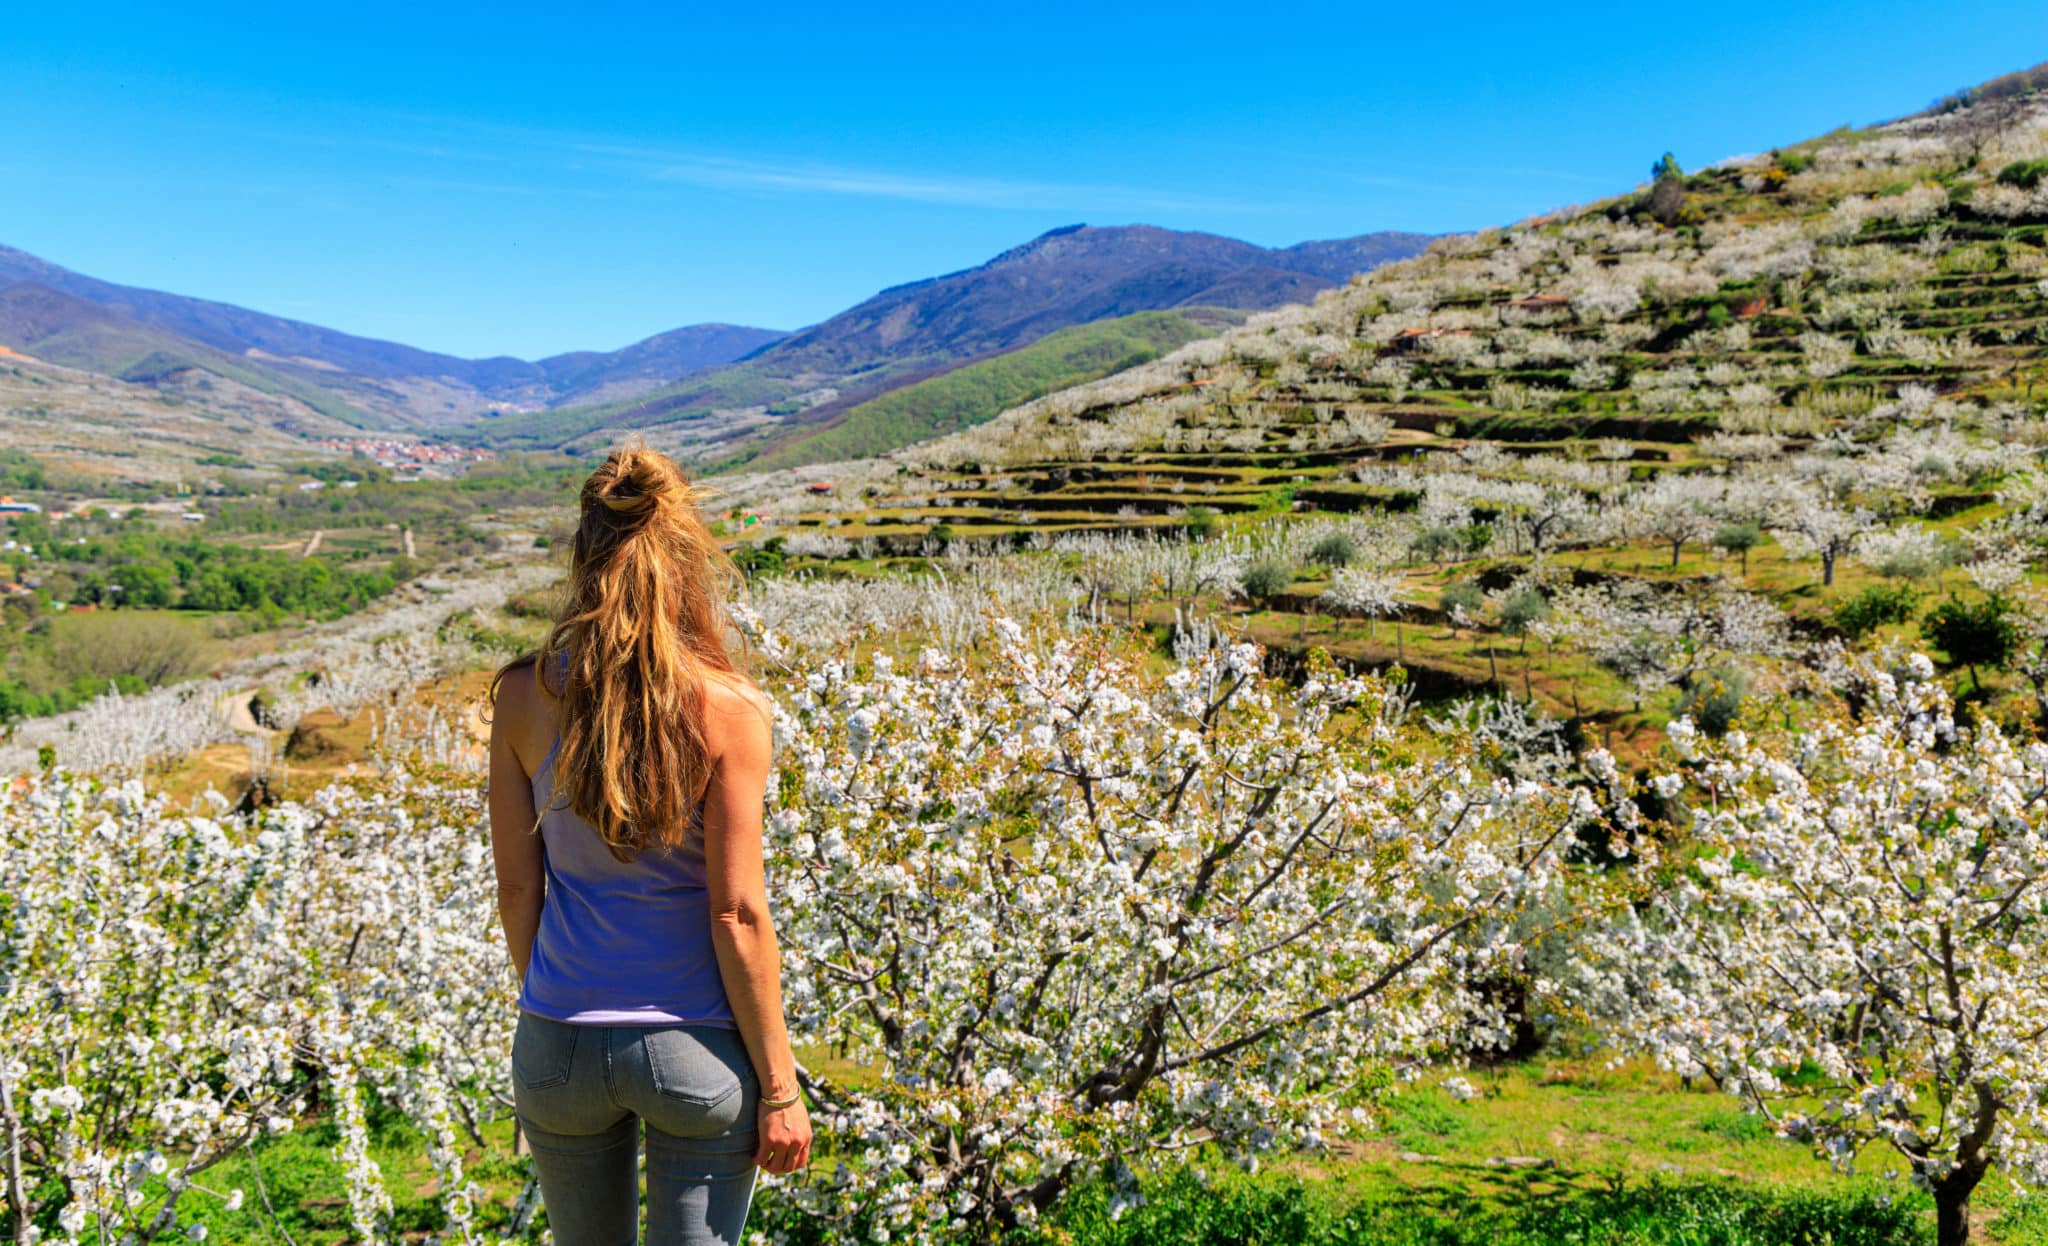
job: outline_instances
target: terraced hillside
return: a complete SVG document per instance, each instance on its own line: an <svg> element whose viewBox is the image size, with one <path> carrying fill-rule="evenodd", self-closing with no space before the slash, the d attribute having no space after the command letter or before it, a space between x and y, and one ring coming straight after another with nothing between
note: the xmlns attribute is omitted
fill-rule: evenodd
<svg viewBox="0 0 2048 1246"><path fill-rule="evenodd" d="M2040 447L2048 443L2048 103L2026 93L1978 100L1686 174L1667 159L1632 193L1432 245L1428 253L1144 366L1019 407L987 425L885 460L746 482L734 496L772 519L787 548L832 557L912 557L967 542L1059 543L1123 588L1134 614L1170 620L1176 574L1159 561L1093 550L1084 537L1154 533L1196 568L1179 579L1245 603L1244 625L1274 643L1324 643L1363 663L1398 661L1454 690L1510 685L1553 714L1635 730L1697 700L1711 684L1773 680L1776 660L1833 640L1901 633L1944 596L1976 611L2031 590L2045 535Z"/></svg>

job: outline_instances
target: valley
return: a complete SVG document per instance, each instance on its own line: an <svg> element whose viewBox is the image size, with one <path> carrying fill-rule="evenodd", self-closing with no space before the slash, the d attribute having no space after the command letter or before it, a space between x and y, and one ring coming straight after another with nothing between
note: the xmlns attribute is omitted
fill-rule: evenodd
<svg viewBox="0 0 2048 1246"><path fill-rule="evenodd" d="M0 252L0 775L0 957L25 967L0 994L0 1139L24 1170L0 1183L10 1227L258 1242L537 1241L550 1230L509 1107L512 1006L484 796L490 671L536 645L554 616L581 483L600 453L635 437L684 459L708 493L703 518L739 573L729 639L776 709L761 831L790 1026L820 1146L806 1175L763 1182L751 1226L775 1243L1409 1246L2038 1246L2048 1239L2048 307L2048 67L2032 68L1899 116L1691 169L1647 152L1639 185L1480 231L1264 246L1146 226L1058 228L969 269L900 285L796 333L700 325L611 353L468 362L102 282Z"/></svg>

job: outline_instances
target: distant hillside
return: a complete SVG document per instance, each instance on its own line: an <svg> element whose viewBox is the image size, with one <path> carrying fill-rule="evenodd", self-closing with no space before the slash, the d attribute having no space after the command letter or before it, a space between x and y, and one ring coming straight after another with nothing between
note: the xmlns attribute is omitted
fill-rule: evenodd
<svg viewBox="0 0 2048 1246"><path fill-rule="evenodd" d="M571 352L542 359L538 363L558 403L600 403L638 395L694 373L740 359L786 336L778 331L724 324L700 324L662 333L613 352Z"/></svg>
<svg viewBox="0 0 2048 1246"><path fill-rule="evenodd" d="M537 447L564 445L626 429L650 429L670 449L699 452L738 440L759 443L784 437L783 423L805 409L858 392L870 397L962 364L1017 349L1062 328L1149 311L1199 307L1269 308L1311 296L1390 259L1418 254L1428 240L1425 235L1389 233L1270 249L1215 235L1138 225L1106 228L1071 226L1049 232L976 267L887 289L851 309L791 335L741 362L621 403L497 419L473 433L489 445Z"/></svg>
<svg viewBox="0 0 2048 1246"><path fill-rule="evenodd" d="M856 403L827 405L805 413L806 427L720 467L761 470L862 457L972 427L1010 408L1053 391L1130 368L1217 331L1216 319L1199 320L1182 312L1142 312L1135 315L1060 329L1034 343Z"/></svg>
<svg viewBox="0 0 2048 1246"><path fill-rule="evenodd" d="M0 343L37 359L120 380L152 384L194 369L259 390L297 400L329 417L358 427L377 424L377 417L320 386L251 359L218 350L168 330L126 318L117 312L37 282L21 282L0 288Z"/></svg>
<svg viewBox="0 0 2048 1246"><path fill-rule="evenodd" d="M1429 239L1421 235L1379 235L1274 251L1220 236L1139 225L1107 228L1073 227L1052 231L972 269L895 287L818 325L795 333L763 357L797 371L848 372L875 358L967 357L1014 348L1067 325L1181 306L1222 306L1255 309L1282 305L1299 291L1325 288L1386 260L1417 254ZM1354 247L1363 260L1361 267L1349 268L1337 257Z"/></svg>
<svg viewBox="0 0 2048 1246"><path fill-rule="evenodd" d="M353 423L430 429L465 422L494 409L602 401L643 392L747 355L782 336L776 331L719 324L688 326L609 352L573 352L534 362L505 357L471 360L363 337L217 302L116 284L80 274L16 249L0 249L0 344L105 375L121 376L141 358L155 353L168 366L196 367L275 393L288 394Z"/></svg>
<svg viewBox="0 0 2048 1246"><path fill-rule="evenodd" d="M0 349L0 452L26 453L64 487L90 490L102 481L195 485L219 474L221 464L230 463L256 471L325 454L307 439L352 436L356 430L298 400L194 368L175 369L142 382L123 380Z"/></svg>

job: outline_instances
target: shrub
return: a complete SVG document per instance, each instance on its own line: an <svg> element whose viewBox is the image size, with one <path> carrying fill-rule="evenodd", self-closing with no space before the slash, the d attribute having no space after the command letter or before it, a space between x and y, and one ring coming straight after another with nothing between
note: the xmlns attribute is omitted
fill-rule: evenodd
<svg viewBox="0 0 2048 1246"><path fill-rule="evenodd" d="M1348 534L1343 532L1333 532L1318 541L1310 552L1311 560L1321 566L1332 568L1349 566L1358 556L1357 542Z"/></svg>
<svg viewBox="0 0 2048 1246"><path fill-rule="evenodd" d="M213 645L200 621L160 616L143 623L119 614L74 614L63 618L53 631L51 647L52 661L63 678L81 681L103 692L105 682L128 676L144 687L157 686L192 676L206 669L213 659Z"/></svg>
<svg viewBox="0 0 2048 1246"><path fill-rule="evenodd" d="M1996 180L2001 184L2031 191L2037 187L2048 174L2048 159L2014 161L2008 164L1998 172Z"/></svg>
<svg viewBox="0 0 2048 1246"><path fill-rule="evenodd" d="M1207 540L1216 535L1220 526L1220 515L1214 508L1204 506L1189 507L1184 516L1182 526L1184 533L1197 540Z"/></svg>
<svg viewBox="0 0 2048 1246"><path fill-rule="evenodd" d="M1445 527L1432 527L1421 530L1411 542L1411 550L1417 556L1431 562L1440 562L1462 553L1465 547L1464 541L1459 531Z"/></svg>
<svg viewBox="0 0 2048 1246"><path fill-rule="evenodd" d="M1727 665L1695 676L1682 697L1678 709L1681 715L1690 717L1702 732L1715 737L1723 735L1733 726L1741 710L1748 691L1748 678L1738 669Z"/></svg>
<svg viewBox="0 0 2048 1246"><path fill-rule="evenodd" d="M1837 627L1852 638L1859 638L1882 626L1910 622L1917 614L1920 597L1909 585L1888 586L1881 585L1869 588L1860 594L1838 605L1833 612L1833 619Z"/></svg>
<svg viewBox="0 0 2048 1246"><path fill-rule="evenodd" d="M1750 551L1762 543L1764 536L1760 525L1753 521L1725 525L1717 531L1712 539L1713 544L1725 553L1738 553L1741 559L1742 573L1747 575L1747 559Z"/></svg>
<svg viewBox="0 0 2048 1246"><path fill-rule="evenodd" d="M761 545L749 543L741 545L731 552L733 561L745 574L777 573L783 570L786 562L784 551L785 539L777 535Z"/></svg>
<svg viewBox="0 0 2048 1246"><path fill-rule="evenodd" d="M1927 615L1922 625L1923 636L1946 654L1950 664L1966 667L1970 671L1973 685L1980 683L1979 667L2001 669L2008 664L2021 639L2020 628L2013 618L2014 605L2002 595L1993 594L1975 603L1967 603L1954 599L1943 602Z"/></svg>
<svg viewBox="0 0 2048 1246"><path fill-rule="evenodd" d="M1441 595L1439 601L1440 608L1455 621L1460 614L1468 618L1475 618L1484 611L1486 598L1483 590L1476 584L1469 582L1459 582L1448 586Z"/></svg>
<svg viewBox="0 0 2048 1246"><path fill-rule="evenodd" d="M1524 589L1509 595L1501 604L1499 613L1502 630L1509 635L1520 637L1525 648L1528 630L1537 622L1549 616L1551 608L1548 599L1535 589Z"/></svg>
<svg viewBox="0 0 2048 1246"><path fill-rule="evenodd" d="M1251 600L1264 603L1281 594L1292 584L1294 576L1293 569L1283 562L1276 559L1264 559L1255 563L1244 572L1241 583L1244 595Z"/></svg>

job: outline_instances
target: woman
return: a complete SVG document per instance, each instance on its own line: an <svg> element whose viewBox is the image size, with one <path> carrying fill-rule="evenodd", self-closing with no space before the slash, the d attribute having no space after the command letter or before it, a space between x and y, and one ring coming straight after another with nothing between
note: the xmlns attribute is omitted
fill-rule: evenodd
<svg viewBox="0 0 2048 1246"><path fill-rule="evenodd" d="M529 1142L554 1238L564 1246L618 1246L638 1239L637 1133L646 1122L648 1244L739 1243L758 1167L785 1174L807 1163L812 1136L782 1015L777 944L766 900L761 841L772 710L730 658L724 601L736 573L698 514L693 491L667 456L632 447L613 454L584 482L566 600L538 654L507 665L494 680L489 807L502 922L522 991L512 1056L517 1117Z"/></svg>

